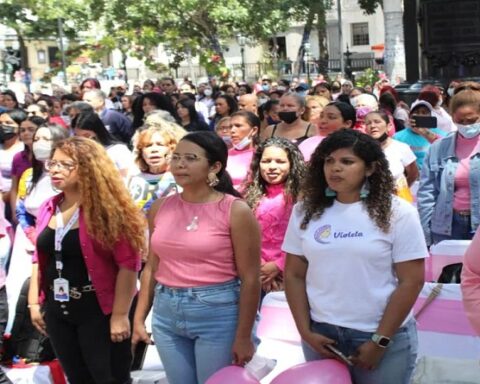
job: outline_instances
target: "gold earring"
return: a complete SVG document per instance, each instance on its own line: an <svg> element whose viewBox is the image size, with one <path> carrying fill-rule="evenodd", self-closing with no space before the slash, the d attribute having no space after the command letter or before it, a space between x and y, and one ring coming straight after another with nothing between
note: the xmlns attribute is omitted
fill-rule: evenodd
<svg viewBox="0 0 480 384"><path fill-rule="evenodd" d="M207 180L207 184L211 187L215 187L217 184L218 186L219 180L217 176L216 173L212 172L211 171L208 175Z"/></svg>

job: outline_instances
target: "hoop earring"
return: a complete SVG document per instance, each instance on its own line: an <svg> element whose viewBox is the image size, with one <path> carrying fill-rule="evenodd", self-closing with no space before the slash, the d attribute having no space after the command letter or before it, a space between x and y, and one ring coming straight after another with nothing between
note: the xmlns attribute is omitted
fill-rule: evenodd
<svg viewBox="0 0 480 384"><path fill-rule="evenodd" d="M212 188L219 184L219 180L216 173L212 172L210 172L207 177L207 184Z"/></svg>
<svg viewBox="0 0 480 384"><path fill-rule="evenodd" d="M336 197L337 193L329 187L326 187L325 190L325 196L328 197Z"/></svg>
<svg viewBox="0 0 480 384"><path fill-rule="evenodd" d="M362 199L366 199L368 196L370 192L370 184L368 180L369 179L366 179L360 191L360 198Z"/></svg>

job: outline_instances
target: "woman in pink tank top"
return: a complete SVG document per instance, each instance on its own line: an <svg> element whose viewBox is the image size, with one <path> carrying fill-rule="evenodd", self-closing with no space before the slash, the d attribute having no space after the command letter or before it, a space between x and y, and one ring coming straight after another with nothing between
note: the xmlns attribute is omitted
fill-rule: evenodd
<svg viewBox="0 0 480 384"><path fill-rule="evenodd" d="M258 225L248 205L240 200L225 169L228 155L225 143L214 132L195 132L187 135L180 141L171 157L171 171L178 185L184 189L182 193L157 200L152 206L149 213L150 235L150 252L147 263L142 275L138 305L135 313L133 343L143 341L150 343L144 323L153 303L152 322L153 336L170 384L202 384L218 370L233 363L242 366L252 358L255 348L252 339L252 331L259 299L260 233Z"/></svg>

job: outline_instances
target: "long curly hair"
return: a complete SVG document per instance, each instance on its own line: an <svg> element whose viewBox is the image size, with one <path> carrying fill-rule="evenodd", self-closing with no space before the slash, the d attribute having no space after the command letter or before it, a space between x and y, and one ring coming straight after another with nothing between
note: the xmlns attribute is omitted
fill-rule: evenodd
<svg viewBox="0 0 480 384"><path fill-rule="evenodd" d="M374 173L367 178L370 185L370 191L367 197L362 200L368 211L369 216L383 232L387 233L390 229L390 221L392 213L392 196L395 191L394 180L389 168L388 161L377 141L367 135L351 129L342 129L326 137L316 149L311 158L303 187L304 201L303 206L305 215L300 227L304 230L312 219L321 217L325 209L333 205L334 197L326 196L325 190L328 186L324 171L325 158L335 151L344 148L350 148L354 154L363 160L367 167L374 167Z"/></svg>
<svg viewBox="0 0 480 384"><path fill-rule="evenodd" d="M126 238L133 248L142 254L146 249L146 240L145 235L146 221L144 216L132 200L119 172L103 147L95 141L81 137L72 137L55 143L54 151L59 150L76 161L81 197L81 204L84 215L88 233L107 249L112 249L115 243L122 237Z"/></svg>
<svg viewBox="0 0 480 384"><path fill-rule="evenodd" d="M285 186L284 193L286 200L295 203L299 198L301 190L301 184L306 172L306 167L301 153L295 145L285 138L273 137L268 139L258 146L253 156L248 177L244 187L244 192L245 199L249 206L254 210L256 209L258 204L261 199L267 192L268 183L262 177L260 171L260 165L262 156L265 149L269 147L275 147L283 149L287 154L290 165L290 171L285 181Z"/></svg>

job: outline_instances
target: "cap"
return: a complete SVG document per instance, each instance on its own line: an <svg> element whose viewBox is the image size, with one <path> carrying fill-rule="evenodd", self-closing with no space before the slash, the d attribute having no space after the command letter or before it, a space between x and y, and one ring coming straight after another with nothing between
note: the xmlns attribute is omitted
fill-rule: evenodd
<svg viewBox="0 0 480 384"><path fill-rule="evenodd" d="M295 91L307 91L309 88L308 84L304 83L299 83L297 87L296 86Z"/></svg>
<svg viewBox="0 0 480 384"><path fill-rule="evenodd" d="M432 111L433 113L433 108L431 104L428 102L424 100L416 100L416 101L412 103L410 110L410 114L412 114L414 110L422 106L423 106L429 109L431 113Z"/></svg>

